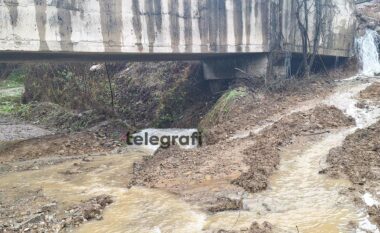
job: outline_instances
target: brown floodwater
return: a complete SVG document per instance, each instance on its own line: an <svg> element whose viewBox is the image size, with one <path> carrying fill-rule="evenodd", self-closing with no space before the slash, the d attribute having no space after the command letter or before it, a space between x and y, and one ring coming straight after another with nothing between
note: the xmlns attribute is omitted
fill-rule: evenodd
<svg viewBox="0 0 380 233"><path fill-rule="evenodd" d="M0 177L0 189L15 190L42 188L45 195L50 198L57 200L64 208L97 195L106 194L114 196L114 202L104 212L104 220L85 223L76 231L81 233L108 232L141 232L152 233L165 232L188 233L205 232L220 228L238 230L248 226L255 221L262 222L267 221L275 225L275 232L329 233L348 232L356 232L349 225L350 221L363 222L367 220L363 212L355 207L350 199L340 193L352 185L345 179L333 179L317 173L326 166L324 162L329 150L341 144L346 136L354 132L357 127L365 127L373 123L380 115L380 109L359 109L355 106L357 102L355 96L370 84L352 81L348 81L329 98L322 102L336 106L357 120L359 126L328 133L320 136L318 140L312 142L308 141L296 143L281 151L281 163L278 170L271 178L270 187L261 193L246 195L244 199L245 211L237 211L223 212L213 215L202 212L198 206L191 205L183 201L179 197L161 190L138 187L127 189L126 185L131 178L133 163L145 155L150 155L149 151L129 151L122 155L114 155L94 157L93 161L89 162L73 161L40 169L41 170L11 173ZM356 228L357 232L365 232Z"/></svg>

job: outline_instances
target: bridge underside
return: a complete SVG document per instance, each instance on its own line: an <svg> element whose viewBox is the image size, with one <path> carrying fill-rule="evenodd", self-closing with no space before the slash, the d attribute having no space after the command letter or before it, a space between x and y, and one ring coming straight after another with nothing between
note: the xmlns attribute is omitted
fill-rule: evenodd
<svg viewBox="0 0 380 233"><path fill-rule="evenodd" d="M206 79L213 80L233 78L241 74L237 69L259 76L265 75L268 65L268 52L275 50L288 55L300 53L302 46L300 32L297 25L296 12L297 8L293 0L88 0L84 1L64 0L55 1L49 0L0 0L0 62L53 62L126 61L193 60L202 60ZM354 0L321 0L320 2L324 7L321 13L323 20L318 47L318 54L327 57L348 57L352 48L355 31L354 8ZM314 24L317 0L308 0L310 11L308 15L310 25ZM286 69L282 58L275 65L279 75L283 75ZM313 39L314 29L310 26L309 37Z"/></svg>
<svg viewBox="0 0 380 233"><path fill-rule="evenodd" d="M17 51L2 51L0 54L0 62L13 62L17 63L24 62L30 63L41 62L85 62L126 61L145 62L152 61L190 61L214 59L216 60L244 58L255 57L265 53L179 53L175 54L171 53L147 53L143 54L139 53L127 53L103 52L99 53L89 52L33 52L25 51L21 52Z"/></svg>
<svg viewBox="0 0 380 233"><path fill-rule="evenodd" d="M7 51L0 53L0 62L13 63L34 63L47 62L51 63L74 62L78 63L95 62L141 62L164 61L202 61L203 64L204 76L207 80L232 79L244 73L259 77L267 75L268 59L269 53L265 52L259 53L180 53L176 54L170 53L149 53L145 54L135 53L109 53L105 52L101 53L69 52L13 52ZM293 66L300 64L301 57L301 53L278 53L277 75L282 76L286 76L285 69L291 69L291 67L285 67L285 56L289 56L293 62ZM330 56L324 55L319 58L328 63L323 66L329 66L330 63L346 56Z"/></svg>
<svg viewBox="0 0 380 233"><path fill-rule="evenodd" d="M145 54L135 53L109 53L105 52L99 53L87 52L32 52L26 51L22 52L6 51L2 51L0 54L0 63L25 63L48 62L52 63L57 62L105 62L109 61L112 62L125 61L138 62L161 61L192 61L238 59L253 59L269 53L266 52L256 53L182 53L178 54L168 53L149 53ZM341 54L339 55L321 55L321 57L329 58L342 57L348 57ZM299 57L302 53L291 53Z"/></svg>
<svg viewBox="0 0 380 233"><path fill-rule="evenodd" d="M157 60L198 59L204 57L220 56L269 52L275 47L281 46L284 51L299 52L302 46L300 32L298 28L296 14L297 8L293 0L125 0L88 0L84 1L64 0L57 1L47 0L0 0L0 60L71 59L89 59L102 60L108 57L112 59ZM318 47L320 54L330 56L349 56L355 31L354 8L354 0L320 0L323 7L322 13L323 20ZM310 11L308 15L310 25L314 24L316 8L316 0L308 0ZM314 28L310 27L309 38L313 38Z"/></svg>

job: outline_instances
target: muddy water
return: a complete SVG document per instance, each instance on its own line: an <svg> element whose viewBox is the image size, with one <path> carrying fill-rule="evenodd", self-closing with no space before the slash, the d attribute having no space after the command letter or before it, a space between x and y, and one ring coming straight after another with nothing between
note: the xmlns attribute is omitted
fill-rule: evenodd
<svg viewBox="0 0 380 233"><path fill-rule="evenodd" d="M129 180L130 176L130 172L134 161L143 155L136 152L135 154L99 157L95 157L93 162L87 163L81 161L72 161L39 170L11 173L4 176L0 176L0 189L9 190L32 190L42 188L44 195L54 200L58 200L64 209L81 201L100 194L118 193L125 190L125 182Z"/></svg>
<svg viewBox="0 0 380 233"><path fill-rule="evenodd" d="M115 203L106 210L103 221L88 223L78 230L78 232L155 232L173 232L174 228L180 232L199 232L203 226L205 215L184 202L179 200L173 195L162 191L136 187L129 189L126 186L131 177L133 163L139 159L144 155L148 155L150 151L135 151L122 155L111 155L103 157L95 157L93 162L73 161L36 171L30 171L14 173L0 177L0 190L8 190L8 195L12 195L13 189L15 194L21 190L33 190L41 188L44 195L53 200L57 200L62 211L71 206L95 196L105 194L113 196Z"/></svg>
<svg viewBox="0 0 380 233"><path fill-rule="evenodd" d="M355 118L358 124L356 128L344 129L319 136L318 140L311 142L307 140L296 143L281 152L281 163L279 169L272 178L269 189L261 193L245 196L244 203L248 210L240 212L225 212L210 216L202 212L195 206L191 206L173 195L163 191L136 187L127 190L126 185L131 177L133 162L150 153L149 151L130 151L122 155L95 157L92 162L73 161L35 171L14 173L0 177L0 189L13 190L32 189L41 187L45 195L62 203L63 208L100 194L108 194L113 195L115 202L104 211L104 219L100 221L87 223L80 227L77 232L91 233L96 232L174 232L193 233L212 230L218 228L233 229L238 230L243 227L248 227L254 221L262 222L267 220L276 226L276 232L328 233L343 232L353 232L347 223L352 220L358 221L364 230L368 220L340 191L350 186L347 180L335 180L317 173L325 167L324 161L329 150L341 144L346 136L351 133L358 127L364 127L373 123L380 114L380 109L372 107L368 109L359 109L355 107L356 103L355 96L370 84L351 80L342 84L335 94L323 102L336 106Z"/></svg>
<svg viewBox="0 0 380 233"><path fill-rule="evenodd" d="M376 122L380 114L380 108L372 106L368 109L358 109L356 105L358 101L354 98L364 89L371 84L351 81L341 85L337 92L323 102L327 104L336 106L355 119L357 123L356 127L335 132L322 136L314 142L299 142L281 152L281 163L279 169L271 179L270 188L263 192L245 198L245 206L250 210L239 213L231 212L220 213L209 218L207 222L207 228L215 229L221 227L228 229L237 229L248 226L254 220L259 222L268 221L276 226L276 232L332 233L339 232L351 232L355 230L348 225L349 221L358 221L362 229L355 229L359 232L368 229L368 219L361 210L357 210L350 200L339 192L350 186L349 181L337 179L331 179L324 175L317 174L326 166L324 162L329 150L340 145L346 137L358 128L366 127Z"/></svg>
<svg viewBox="0 0 380 233"><path fill-rule="evenodd" d="M124 232L134 232L138 233L143 232L149 233L166 232L201 232L203 227L206 215L196 210L191 206L179 200L173 195L157 190L153 190L142 188L133 188L123 194L117 196L115 205L108 208L105 212L103 221L97 222L93 222L83 226L78 232L83 233Z"/></svg>
<svg viewBox="0 0 380 233"><path fill-rule="evenodd" d="M126 188L132 176L133 163L145 156L150 156L155 146L149 145L141 148L133 147L123 154L119 155L95 156L89 156L87 161L79 160L67 162L39 170L11 173L0 176L0 190L7 190L7 195L15 195L22 190L26 191L31 190L42 189L43 194L50 199L58 202L58 206L62 211L70 207L95 196L105 194L113 196L114 203L105 211L103 221L89 223L80 228L77 232L174 232L200 232L206 219L206 215L173 195L163 191L136 187L130 189ZM194 130L166 130L162 131L153 129L143 130L151 135L187 135L191 136Z"/></svg>
<svg viewBox="0 0 380 233"><path fill-rule="evenodd" d="M245 199L245 205L250 211L239 213L221 213L212 217L208 221L208 227L213 228L217 228L221 226L227 229L238 229L242 227L248 227L253 220L260 222L267 221L275 225L278 232L297 232L297 226L300 232L313 233L317 233L350 232L347 225L350 220L357 220L361 218L360 214L346 197L339 194L339 191L346 187L350 186L349 182L344 180L333 180L317 173L323 168L323 159L331 148L338 146L343 140L349 131L345 131L320 138L319 142L314 145L306 142L300 142L292 146L281 152L281 164L278 171L271 179L270 188L263 192L252 195Z"/></svg>

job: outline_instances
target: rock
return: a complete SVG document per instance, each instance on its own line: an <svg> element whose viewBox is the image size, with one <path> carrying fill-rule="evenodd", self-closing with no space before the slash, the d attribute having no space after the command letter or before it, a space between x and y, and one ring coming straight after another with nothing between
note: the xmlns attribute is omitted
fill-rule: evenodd
<svg viewBox="0 0 380 233"><path fill-rule="evenodd" d="M42 214L38 214L31 216L31 217L19 224L14 227L17 229L19 229L29 224L39 223L40 222L44 220L44 215Z"/></svg>
<svg viewBox="0 0 380 233"><path fill-rule="evenodd" d="M266 210L266 211L270 212L271 210L271 209L268 204L264 203L262 205Z"/></svg>
<svg viewBox="0 0 380 233"><path fill-rule="evenodd" d="M90 204L86 206L85 206L83 210L83 217L87 220L98 219L101 213L101 206L97 204L92 205Z"/></svg>
<svg viewBox="0 0 380 233"><path fill-rule="evenodd" d="M42 207L42 212L52 212L52 211L57 209L57 204L55 203L51 203L49 204L48 204Z"/></svg>
<svg viewBox="0 0 380 233"><path fill-rule="evenodd" d="M364 109L368 107L365 103L366 102L361 101L357 103L356 106L357 108Z"/></svg>
<svg viewBox="0 0 380 233"><path fill-rule="evenodd" d="M89 157L86 157L81 160L85 162L89 162L93 161L93 158Z"/></svg>
<svg viewBox="0 0 380 233"><path fill-rule="evenodd" d="M273 226L269 223L268 222L264 222L260 228L260 226L257 222L253 222L249 230L249 233L271 233L272 231Z"/></svg>
<svg viewBox="0 0 380 233"><path fill-rule="evenodd" d="M247 228L243 228L239 230L241 231L229 231L222 229L220 229L216 231L213 232L217 233L255 233L272 233L273 231L273 227L270 223L266 222L263 223L261 227L257 222L253 222L249 229Z"/></svg>
<svg viewBox="0 0 380 233"><path fill-rule="evenodd" d="M100 196L99 196L95 198L97 203L101 205L102 208L103 206L103 208L113 203L113 201L111 197L111 196L106 195L102 195Z"/></svg>
<svg viewBox="0 0 380 233"><path fill-rule="evenodd" d="M96 220L101 220L103 219L102 214L102 212L105 207L113 202L110 196L105 195L101 195L101 196L96 197L89 200L79 205L75 206L70 209L66 211L67 217L63 220L62 224L64 228L68 228L76 227L83 223L87 221Z"/></svg>
<svg viewBox="0 0 380 233"><path fill-rule="evenodd" d="M220 197L219 199L218 197L216 203L212 206L208 208L209 211L215 213L215 212L230 211L235 210L239 210L243 209L243 204L242 200L232 199L225 197Z"/></svg>
<svg viewBox="0 0 380 233"><path fill-rule="evenodd" d="M373 21L372 21L368 23L367 26L369 29L374 30L376 29L377 24Z"/></svg>
<svg viewBox="0 0 380 233"><path fill-rule="evenodd" d="M375 30L380 36L380 26L377 26Z"/></svg>

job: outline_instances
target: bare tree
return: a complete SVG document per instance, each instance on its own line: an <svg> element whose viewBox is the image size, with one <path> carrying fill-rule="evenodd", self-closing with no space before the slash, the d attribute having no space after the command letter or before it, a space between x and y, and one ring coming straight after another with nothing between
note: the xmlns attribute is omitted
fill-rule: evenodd
<svg viewBox="0 0 380 233"><path fill-rule="evenodd" d="M105 62L104 65L105 65L105 69L108 82L110 94L111 100L111 104L113 112L115 112L114 96L114 92L112 84L111 76L109 70L109 68L107 62Z"/></svg>
<svg viewBox="0 0 380 233"><path fill-rule="evenodd" d="M311 68L313 67L315 60L316 55L318 54L318 50L320 42L323 20L323 7L322 0L313 0L312 4L309 0L295 0L296 4L296 11L295 13L297 21L298 29L299 29L302 43L302 54L303 60L301 65L303 74L306 78L310 77ZM309 29L310 21L309 16L314 14L314 19L313 23L314 27L312 31L313 31L313 37L311 42L309 34L311 30ZM315 10L314 12L310 12L313 7Z"/></svg>

